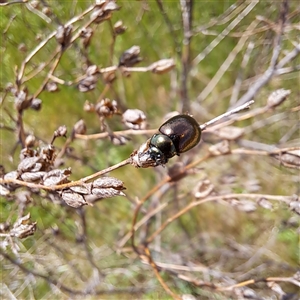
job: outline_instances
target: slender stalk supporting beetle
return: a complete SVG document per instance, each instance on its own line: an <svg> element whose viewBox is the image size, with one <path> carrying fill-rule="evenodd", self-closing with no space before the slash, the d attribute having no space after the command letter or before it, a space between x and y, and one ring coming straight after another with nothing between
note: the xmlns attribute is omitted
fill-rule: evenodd
<svg viewBox="0 0 300 300"><path fill-rule="evenodd" d="M155 134L143 144L142 144L138 150L133 152L131 155L132 164L137 167L147 168L148 167L153 167L166 164L170 158L181 153L183 153L195 147L200 141L202 131L206 129L209 126L215 123L221 119L248 108L255 101L251 100L243 105L238 107L215 118L201 125L192 117L188 115L182 114L177 115L171 118L161 125L157 133Z"/></svg>

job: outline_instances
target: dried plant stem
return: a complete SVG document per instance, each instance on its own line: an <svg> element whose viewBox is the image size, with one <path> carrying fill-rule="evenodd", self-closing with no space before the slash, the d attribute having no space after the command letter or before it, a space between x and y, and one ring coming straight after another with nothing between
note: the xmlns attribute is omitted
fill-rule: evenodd
<svg viewBox="0 0 300 300"><path fill-rule="evenodd" d="M207 129L205 128L217 122L222 119L227 117L233 114L237 113L241 111L249 108L252 103L253 105L254 101L252 100L244 104L223 114L201 125L200 124L200 129L203 130Z"/></svg>
<svg viewBox="0 0 300 300"><path fill-rule="evenodd" d="M255 194L249 194L245 193L247 194L231 194L215 196L206 198L198 201L194 201L189 204L177 213L171 217L166 220L161 226L161 227L154 232L147 240L146 243L148 244L152 242L154 238L164 230L168 225L181 216L193 208L204 203L214 201L223 200L244 198L257 199L263 199L261 198L277 201L283 202L287 204L290 202L290 196L277 195Z"/></svg>
<svg viewBox="0 0 300 300"><path fill-rule="evenodd" d="M18 73L17 76L16 81L18 85L22 85L22 80L25 69L26 66L33 57L56 35L57 31L54 31L45 38L36 48L32 50L22 63ZM95 7L95 5L92 5L80 14L77 16L68 21L65 25L66 26L72 25L74 23L80 20L87 14L91 12Z"/></svg>
<svg viewBox="0 0 300 300"><path fill-rule="evenodd" d="M235 59L238 53L243 49L245 44L249 38L249 35L245 35L243 36L242 36L237 44L234 48L230 53L218 70L214 76L199 95L198 95L196 100L201 101L207 98L207 97L212 91L218 83L224 74L228 69ZM251 31L256 28L257 24L258 25L259 21L255 20L247 27L246 31ZM248 99L249 100L252 98Z"/></svg>
<svg viewBox="0 0 300 300"><path fill-rule="evenodd" d="M251 1L247 7L245 8L243 12L239 13L235 19L214 39L203 51L194 58L193 63L192 61L193 66L197 65L215 48L239 23L249 14L259 1ZM241 5L238 10L237 8L235 12L235 13L239 12L243 7ZM252 33L252 29L251 27L251 31L249 27L250 33L250 34L254 34Z"/></svg>
<svg viewBox="0 0 300 300"><path fill-rule="evenodd" d="M131 159L129 158L115 165L110 167L78 180L63 184L51 186L46 186L41 184L37 184L29 182L27 182L15 179L4 179L0 178L0 184L10 183L14 183L17 184L21 186L25 186L29 188L35 188L53 191L60 190L71 187L76 186L80 186L89 181L105 174L119 168L123 166L131 163Z"/></svg>
<svg viewBox="0 0 300 300"><path fill-rule="evenodd" d="M181 300L181 297L180 297L173 292L167 285L160 275L159 271L157 266L152 259L152 257L148 248L146 246L145 251L145 253L149 261L149 263L153 270L158 280L164 289L169 295L173 297L173 299Z"/></svg>

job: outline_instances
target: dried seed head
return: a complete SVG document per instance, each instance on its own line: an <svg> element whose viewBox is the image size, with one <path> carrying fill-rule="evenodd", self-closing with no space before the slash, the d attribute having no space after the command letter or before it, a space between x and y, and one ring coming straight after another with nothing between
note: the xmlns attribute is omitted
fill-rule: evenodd
<svg viewBox="0 0 300 300"><path fill-rule="evenodd" d="M78 208L84 205L87 205L87 203L82 195L79 194L70 190L66 190L61 193L61 197L65 202L68 205L75 208Z"/></svg>
<svg viewBox="0 0 300 300"><path fill-rule="evenodd" d="M84 108L83 106L84 111L89 112L95 112L95 106L92 102L91 104L87 99L84 104Z"/></svg>
<svg viewBox="0 0 300 300"><path fill-rule="evenodd" d="M90 27L86 27L88 28L83 28L81 31L80 36L83 40L83 45L86 49L89 46L91 39L93 35L93 29Z"/></svg>
<svg viewBox="0 0 300 300"><path fill-rule="evenodd" d="M51 81L52 82L48 82L46 85L45 89L49 92L55 92L59 91L57 84L55 82Z"/></svg>
<svg viewBox="0 0 300 300"><path fill-rule="evenodd" d="M47 16L48 16L48 17L52 15L52 11L50 7L46 6L42 8L42 12Z"/></svg>
<svg viewBox="0 0 300 300"><path fill-rule="evenodd" d="M112 15L111 12L120 9L114 1L105 1L103 4L103 1L99 1L101 2L96 8L91 15L90 19L94 21L97 25L98 24L106 20L110 19Z"/></svg>
<svg viewBox="0 0 300 300"><path fill-rule="evenodd" d="M142 111L138 109L128 109L123 113L122 118L123 123L129 128L137 130L141 129L145 129L147 125L146 120L146 116L143 111Z"/></svg>
<svg viewBox="0 0 300 300"><path fill-rule="evenodd" d="M54 130L54 137L66 137L67 131L67 129L65 125L60 126L55 132Z"/></svg>
<svg viewBox="0 0 300 300"><path fill-rule="evenodd" d="M214 189L214 185L208 180L207 179L199 182L194 190L194 194L195 198L200 199L202 199L206 197L212 193Z"/></svg>
<svg viewBox="0 0 300 300"><path fill-rule="evenodd" d="M69 168L65 169L62 169L64 170L58 169L52 170L45 174L45 175L43 178L43 184L46 186L52 186L66 183L70 182L68 179L68 178L71 174L71 169Z"/></svg>
<svg viewBox="0 0 300 300"><path fill-rule="evenodd" d="M127 50L123 52L119 60L119 66L122 66L131 67L138 63L142 60L139 56L140 52L140 47L138 46L133 46Z"/></svg>
<svg viewBox="0 0 300 300"><path fill-rule="evenodd" d="M100 117L110 117L117 113L118 113L118 105L115 99L111 101L111 100L107 98L104 98L106 99L102 99L99 103L96 104L95 109L95 110Z"/></svg>
<svg viewBox="0 0 300 300"><path fill-rule="evenodd" d="M73 128L75 134L85 134L86 132L86 126L84 120L80 119L82 120L80 120L77 122L76 123Z"/></svg>
<svg viewBox="0 0 300 300"><path fill-rule="evenodd" d="M28 96L28 92L27 88L25 88L17 93L16 92L15 99L15 106L16 110L20 113L24 110L30 107L31 103L31 98Z"/></svg>
<svg viewBox="0 0 300 300"><path fill-rule="evenodd" d="M25 144L26 148L30 148L34 147L36 140L35 136L30 134L26 137L25 142Z"/></svg>
<svg viewBox="0 0 300 300"><path fill-rule="evenodd" d="M264 208L269 210L273 209L273 204L271 202L264 198L260 198L257 202L259 206L263 207Z"/></svg>
<svg viewBox="0 0 300 300"><path fill-rule="evenodd" d="M122 190L127 189L124 187L124 183L120 180L116 178L112 177L101 177L103 178L99 178L92 182L92 188L108 188L110 187L118 190Z"/></svg>
<svg viewBox="0 0 300 300"><path fill-rule="evenodd" d="M36 230L36 222L31 222L30 217L30 213L27 214L27 215L23 217L18 219L14 224L12 229L10 231L10 236L14 237L23 238L27 237L34 234Z"/></svg>
<svg viewBox="0 0 300 300"><path fill-rule="evenodd" d="M26 182L41 182L44 177L46 173L47 172L42 171L38 171L36 172L26 172L22 174L21 175L21 179Z"/></svg>
<svg viewBox="0 0 300 300"><path fill-rule="evenodd" d="M292 150L290 151L289 151L275 155L273 156L278 160L286 167L300 169L300 150Z"/></svg>
<svg viewBox="0 0 300 300"><path fill-rule="evenodd" d="M250 213L251 212L255 211L257 208L257 204L252 201L244 199L241 199L240 201L236 199L231 199L227 201L234 207L238 207L236 208L241 211Z"/></svg>
<svg viewBox="0 0 300 300"><path fill-rule="evenodd" d="M124 23L120 20L118 21L114 24L114 30L117 35L123 34L126 31L127 27L122 24Z"/></svg>
<svg viewBox="0 0 300 300"><path fill-rule="evenodd" d="M65 27L65 26L62 25L58 27L57 31L56 36L55 36L58 43L64 48L65 48L69 45L72 35L72 31L73 27L70 25Z"/></svg>
<svg viewBox="0 0 300 300"><path fill-rule="evenodd" d="M87 76L80 81L78 85L78 88L80 92L87 92L94 89L98 80L98 75L89 75L91 76Z"/></svg>
<svg viewBox="0 0 300 300"><path fill-rule="evenodd" d="M30 108L35 110L38 111L40 110L42 105L42 101L40 99L36 98L35 98L33 99L32 100L30 106Z"/></svg>
<svg viewBox="0 0 300 300"><path fill-rule="evenodd" d="M31 2L30 0L30 4L33 8L38 9L40 4L40 1L36 0L32 0Z"/></svg>
<svg viewBox="0 0 300 300"><path fill-rule="evenodd" d="M268 106L273 108L283 103L287 98L290 95L291 91L289 90L281 89L275 90L277 91L272 92L268 98L267 103Z"/></svg>
<svg viewBox="0 0 300 300"><path fill-rule="evenodd" d="M175 63L173 59L163 59L156 62L155 62L149 66L149 69L154 73L159 74L163 74L168 72L175 67Z"/></svg>
<svg viewBox="0 0 300 300"><path fill-rule="evenodd" d="M122 135L116 135L112 134L111 136L110 134L110 138L112 143L117 146L124 145L127 143L128 140L129 139Z"/></svg>
<svg viewBox="0 0 300 300"><path fill-rule="evenodd" d="M20 52L26 52L27 50L27 48L25 44L24 43L20 43L22 44L19 44L18 49Z"/></svg>
<svg viewBox="0 0 300 300"><path fill-rule="evenodd" d="M88 67L86 71L86 75L88 76L92 75L99 74L99 70L97 66L98 65L92 65Z"/></svg>
<svg viewBox="0 0 300 300"><path fill-rule="evenodd" d="M21 173L22 173L34 170L35 171L39 171L42 167L41 163L38 161L40 161L40 157L26 157L28 158L24 158L19 164L17 168L18 172Z"/></svg>

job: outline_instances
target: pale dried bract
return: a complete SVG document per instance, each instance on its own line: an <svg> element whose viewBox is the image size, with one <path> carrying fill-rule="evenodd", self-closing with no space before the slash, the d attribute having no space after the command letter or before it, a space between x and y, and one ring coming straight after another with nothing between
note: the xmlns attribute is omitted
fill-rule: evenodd
<svg viewBox="0 0 300 300"><path fill-rule="evenodd" d="M175 67L175 63L173 59L163 59L156 62L155 62L149 66L149 70L150 70L154 73L159 74L163 74L168 72Z"/></svg>
<svg viewBox="0 0 300 300"><path fill-rule="evenodd" d="M267 102L268 106L273 108L283 103L287 98L290 94L291 92L292 91L283 89L279 89L273 92L272 92L268 98Z"/></svg>
<svg viewBox="0 0 300 300"><path fill-rule="evenodd" d="M129 128L137 130L145 129L147 126L146 120L146 116L143 111L142 111L138 109L128 109L123 113L122 118L122 120L125 125Z"/></svg>
<svg viewBox="0 0 300 300"><path fill-rule="evenodd" d="M34 234L34 233L36 230L36 222L31 222L30 219L30 213L27 214L27 215L23 217L18 219L14 224L12 229L10 231L10 236L14 236L20 238L24 238Z"/></svg>
<svg viewBox="0 0 300 300"><path fill-rule="evenodd" d="M300 169L300 150L292 150L287 152L286 152L276 155L273 156L277 159L286 167Z"/></svg>
<svg viewBox="0 0 300 300"><path fill-rule="evenodd" d="M84 120L80 119L82 120L80 120L77 122L75 124L73 128L74 133L79 134L85 134L86 132L86 126Z"/></svg>
<svg viewBox="0 0 300 300"><path fill-rule="evenodd" d="M70 168L62 170L59 169L53 170L49 172L44 176L43 180L43 184L46 186L52 186L69 182L68 177L70 176L71 172Z"/></svg>
<svg viewBox="0 0 300 300"><path fill-rule="evenodd" d="M68 205L75 208L78 208L82 206L87 204L83 196L75 192L73 192L69 190L65 191L64 190L61 194L61 197L65 202Z"/></svg>
<svg viewBox="0 0 300 300"><path fill-rule="evenodd" d="M119 66L122 66L131 67L138 63L142 60L139 56L140 52L140 47L138 46L132 46L132 47L123 52L119 60Z"/></svg>

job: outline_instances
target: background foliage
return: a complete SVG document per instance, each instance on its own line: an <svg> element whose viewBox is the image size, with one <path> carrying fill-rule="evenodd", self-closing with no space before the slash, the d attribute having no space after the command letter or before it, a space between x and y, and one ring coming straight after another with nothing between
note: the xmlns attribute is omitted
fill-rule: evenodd
<svg viewBox="0 0 300 300"><path fill-rule="evenodd" d="M1 43L1 151L2 177L19 167L21 149L26 148L21 137L34 136L34 150L50 145L55 130L65 124L68 137L57 138L54 143L57 153L64 154L50 168L72 168L71 180L77 180L124 160L148 138L170 112L190 113L201 124L237 105L252 91L255 103L248 112L237 116L226 136L219 131L226 125L213 127L202 134L202 142L192 150L173 159L164 167L137 169L130 165L119 168L109 175L124 181L126 197L109 198L77 209L69 206L60 198L45 190L24 185L1 196L1 260L2 296L6 299L66 299L70 298L103 299L180 299L295 299L300 276L296 274L299 258L298 244L299 182L299 4L295 1L117 1L118 9L104 9L110 2L74 1L1 1L0 13ZM143 111L147 118L147 131L126 134L121 113L135 108ZM100 69L115 66L114 80L109 81L102 72L95 82L95 88L85 93L81 92L78 85L92 64ZM85 109L87 101L95 105L105 98L117 101L118 111L107 118ZM18 93L25 87L41 101L41 109L17 110ZM131 69L118 66L122 53L134 45L139 46L142 61ZM72 38L78 35L64 48L55 36L60 27L77 16L83 16L73 21ZM174 68L162 75L143 69L158 60L174 59ZM22 239L13 235L12 230L19 221L24 225L36 222L34 234ZM289 92L280 105L270 105L269 95L280 88ZM93 28L93 36L86 48L78 34L83 27ZM70 140L75 123L82 119L88 131ZM213 154L211 146L228 141L231 152ZM43 46L25 65L24 74L20 71L23 63L44 40ZM115 25L120 19L126 27L125 33L117 34ZM46 79L58 87L52 93L42 86ZM93 139L91 135L102 131L111 133L108 137ZM93 13L98 9L104 13L96 23ZM123 140L109 138L113 132L124 135ZM176 181L173 176L179 168L184 176ZM137 230L132 227L134 217L141 223ZM243 134L233 138L236 128L241 128ZM271 76L267 81L262 81L269 69ZM30 220L21 221L30 212ZM130 235L134 233L134 248ZM290 155L287 162L282 154ZM261 82L261 88L254 89Z"/></svg>

